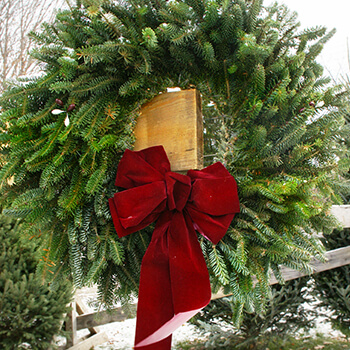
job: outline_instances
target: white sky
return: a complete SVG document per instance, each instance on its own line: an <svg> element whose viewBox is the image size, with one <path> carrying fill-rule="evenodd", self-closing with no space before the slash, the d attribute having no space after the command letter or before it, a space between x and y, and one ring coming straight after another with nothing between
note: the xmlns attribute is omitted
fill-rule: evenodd
<svg viewBox="0 0 350 350"><path fill-rule="evenodd" d="M298 19L301 25L301 28L305 28L319 26L325 26L329 30L336 28L337 32L328 42L317 60L320 63L325 67L324 74L330 76L334 79L339 82L344 75L350 76L350 64L348 61L348 54L347 41L350 48L350 0L334 0L330 1L322 0L278 0L278 3L284 3L289 9L298 13ZM272 0L264 0L264 5L269 5L275 1Z"/></svg>

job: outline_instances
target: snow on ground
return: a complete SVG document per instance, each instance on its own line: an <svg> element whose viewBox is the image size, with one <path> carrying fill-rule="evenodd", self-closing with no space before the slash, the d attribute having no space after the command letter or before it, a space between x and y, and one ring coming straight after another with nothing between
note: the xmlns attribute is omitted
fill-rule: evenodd
<svg viewBox="0 0 350 350"><path fill-rule="evenodd" d="M109 341L93 348L96 350L132 350L133 346L136 322L135 318L119 322L110 323L99 327L100 331L104 331L108 335ZM190 342L205 337L199 333L195 326L186 322L184 325L179 328L174 332L172 344L174 345L178 343L186 341ZM319 318L316 323L316 327L310 332L312 335L318 333L327 335L335 338L337 337L341 337L341 333L333 330L330 324L326 322L323 318ZM96 300L96 288L85 288L76 292L81 298L86 306L93 312L93 307L89 306ZM87 334L87 330L82 330L78 332L79 337Z"/></svg>
<svg viewBox="0 0 350 350"><path fill-rule="evenodd" d="M131 319L121 322L115 322L104 326L100 326L101 331L105 331L108 335L109 341L98 346L95 346L94 350L105 350L110 349L117 350L131 350L133 347L134 335L135 331L136 319ZM197 334L194 326L189 324L185 324L176 331L173 335L173 344L184 341L193 341L198 338L198 334Z"/></svg>
<svg viewBox="0 0 350 350"><path fill-rule="evenodd" d="M136 317L122 322L113 322L99 327L100 331L104 331L108 335L109 341L98 346L95 346L95 350L133 350L136 321ZM194 325L186 323L175 331L173 334L173 339L172 344L174 345L177 343L185 341L193 341L200 338L200 336ZM83 288L77 292L87 308L92 312L95 311L91 305L96 299L96 288ZM78 335L82 337L88 333L84 330L78 332Z"/></svg>

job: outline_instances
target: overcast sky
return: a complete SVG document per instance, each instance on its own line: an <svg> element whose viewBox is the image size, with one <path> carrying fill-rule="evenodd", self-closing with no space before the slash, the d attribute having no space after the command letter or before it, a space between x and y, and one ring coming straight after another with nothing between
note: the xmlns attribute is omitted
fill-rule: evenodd
<svg viewBox="0 0 350 350"><path fill-rule="evenodd" d="M296 11L302 28L312 27L320 25L325 26L330 30L335 27L337 31L333 37L326 45L318 60L326 69L324 73L331 76L339 82L342 76L346 75L350 76L350 64L348 61L348 51L347 44L350 48L350 0L335 0L329 1L321 0L278 0L278 3L283 3L287 5L290 10ZM269 5L275 1L270 0L264 0L264 5Z"/></svg>

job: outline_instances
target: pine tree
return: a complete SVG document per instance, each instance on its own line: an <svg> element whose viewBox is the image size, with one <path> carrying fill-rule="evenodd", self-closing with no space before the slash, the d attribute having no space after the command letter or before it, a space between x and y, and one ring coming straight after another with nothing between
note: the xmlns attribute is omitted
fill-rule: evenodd
<svg viewBox="0 0 350 350"><path fill-rule="evenodd" d="M344 131L346 136L344 140L347 148L350 149L350 102L348 98L345 108L346 108L345 123ZM348 75L345 80L344 78L344 83L346 91L349 92L350 90L350 78ZM350 204L350 196L349 194L345 195L343 193L343 198L344 204ZM350 179L350 168L347 175L347 181L349 181Z"/></svg>
<svg viewBox="0 0 350 350"><path fill-rule="evenodd" d="M315 284L315 295L321 300L320 305L326 308L328 312L324 314L331 322L335 329L342 331L348 338L350 334L350 265L346 265L341 267L320 273L314 276ZM336 230L331 234L324 237L324 243L328 250L332 250L350 245L350 239L349 237L350 229L346 229L342 231Z"/></svg>
<svg viewBox="0 0 350 350"><path fill-rule="evenodd" d="M223 241L215 247L202 238L201 244L210 272L214 290L222 287L233 294L236 320L240 321L244 304L260 310L269 293L268 279L271 269L280 280L279 264L306 270L312 255L320 256L325 249L312 232L329 230L336 223L328 211L332 203L340 200L338 184L349 167L342 131L343 121L343 97L322 75L322 68L315 59L332 33L321 27L299 31L296 17L284 6L275 5L266 9L259 0L203 0L167 1L139 0L121 3L99 0L81 0L69 10L60 12L53 24L44 24L42 33L32 33L39 47L32 55L43 65L44 75L21 82L2 95L1 136L3 164L0 172L1 196L6 215L25 218L32 236L43 235L46 240L47 255L44 260L56 262L54 283L67 273L78 287L93 282L98 284L101 302L111 303L117 299L124 301L137 292L141 260L150 240L151 227L119 240L112 224L107 201L115 193L114 182L118 162L124 150L133 144L133 129L141 105L169 87L196 88L202 93L205 129L205 145L208 161L221 160L238 181L241 209ZM57 108L70 111L66 113L51 114ZM49 267L44 264L41 272L46 273ZM253 286L253 275L259 283ZM68 113L69 125L64 125Z"/></svg>
<svg viewBox="0 0 350 350"><path fill-rule="evenodd" d="M0 216L0 223L0 340L1 348L7 350L18 349L24 347L31 349L41 349L45 350L49 348L54 336L59 334L64 316L69 310L68 305L72 297L71 285L63 282L57 289L52 290L46 281L42 281L42 276L36 272L39 259L35 242L23 240L23 233L18 221Z"/></svg>
<svg viewBox="0 0 350 350"><path fill-rule="evenodd" d="M265 313L261 314L246 310L243 315L242 323L238 329L233 324L234 299L227 297L213 301L192 321L206 334L210 333L205 343L205 348L212 349L245 349L265 349L271 341L280 343L290 335L294 336L300 330L306 331L314 326L317 313L315 310L306 309L302 304L316 301L309 292L308 282L311 278L307 276L302 278L286 282L284 285L275 285L272 287L271 296L267 303Z"/></svg>

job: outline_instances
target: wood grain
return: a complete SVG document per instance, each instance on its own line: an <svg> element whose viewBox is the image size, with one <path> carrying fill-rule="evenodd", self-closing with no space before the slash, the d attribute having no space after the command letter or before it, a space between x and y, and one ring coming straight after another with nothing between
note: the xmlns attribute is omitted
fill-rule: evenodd
<svg viewBox="0 0 350 350"><path fill-rule="evenodd" d="M86 328L90 328L114 322L120 322L125 320L136 316L136 305L130 305L130 313L125 313L123 309L119 307L112 310L96 312L84 314L77 316L77 328L78 330Z"/></svg>
<svg viewBox="0 0 350 350"><path fill-rule="evenodd" d="M201 169L203 166L203 127L201 109L201 100L199 92L194 89L160 94L143 106L134 131L136 139L134 147L134 150L140 150L151 146L162 145L167 153L171 166L171 170L182 172L191 169Z"/></svg>

